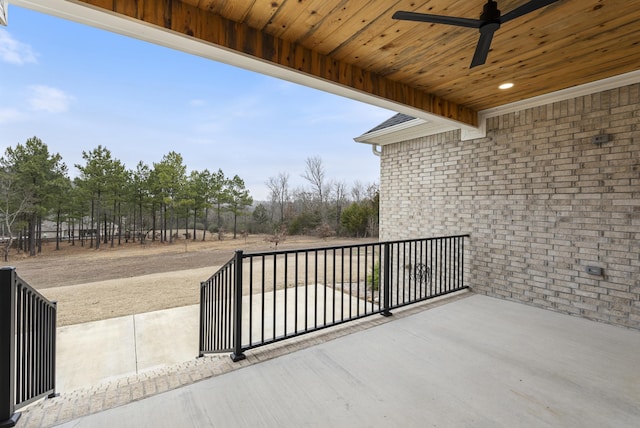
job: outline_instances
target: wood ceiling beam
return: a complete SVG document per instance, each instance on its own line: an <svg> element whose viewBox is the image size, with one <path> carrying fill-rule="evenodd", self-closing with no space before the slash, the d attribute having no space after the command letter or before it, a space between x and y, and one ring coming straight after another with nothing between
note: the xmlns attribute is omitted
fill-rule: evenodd
<svg viewBox="0 0 640 428"><path fill-rule="evenodd" d="M478 127L478 115L475 110L417 89L401 82L394 81L377 74L287 41L270 35L241 23L231 21L211 12L177 0L76 0L77 2L96 7L179 33L268 62L366 93L474 127Z"/></svg>

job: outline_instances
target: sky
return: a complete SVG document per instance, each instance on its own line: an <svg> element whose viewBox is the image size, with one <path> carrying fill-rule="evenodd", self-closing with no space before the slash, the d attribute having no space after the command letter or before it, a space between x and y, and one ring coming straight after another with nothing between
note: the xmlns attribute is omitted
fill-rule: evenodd
<svg viewBox="0 0 640 428"><path fill-rule="evenodd" d="M289 173L290 188L307 187L303 177L306 158L320 156L328 179L343 182L349 187L356 181L366 184L379 181L379 160L368 146L352 140L392 116L394 112L260 74L15 6L9 4L8 27L0 27L0 153L35 136L46 143L51 153L60 153L72 178L79 174L74 164L83 164L82 151L89 152L101 144L132 171L140 160L151 166L172 150L180 153L188 170L222 170L227 177L240 176L255 200L267 200L269 193L264 181L281 173Z"/></svg>

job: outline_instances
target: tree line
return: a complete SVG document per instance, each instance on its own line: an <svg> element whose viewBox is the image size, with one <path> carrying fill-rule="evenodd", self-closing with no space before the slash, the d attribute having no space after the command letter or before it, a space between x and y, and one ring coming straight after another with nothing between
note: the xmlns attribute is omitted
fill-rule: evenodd
<svg viewBox="0 0 640 428"><path fill-rule="evenodd" d="M237 218L254 202L239 175L227 178L221 169L215 172L205 170L186 173L187 169L180 154L172 151L150 166L140 161L133 170L129 169L105 147L99 146L90 151L81 152L84 163L74 165L79 174L73 179L69 178L68 169L59 154L50 152L46 144L36 136L21 144L7 148L0 162L0 213L5 261L12 246L17 239L19 249L34 255L41 250L43 220L55 221L55 242L57 250L63 239L98 249L102 245L133 241L158 240L162 242L174 242L179 226L192 232L195 240L196 228L203 230L202 240L209 229L209 211L213 209L216 227L221 227L223 211L232 215L234 238L237 233Z"/></svg>
<svg viewBox="0 0 640 428"><path fill-rule="evenodd" d="M48 146L36 136L21 144L7 148L0 160L0 221L2 245L5 261L12 246L34 255L41 251L43 240L55 240L55 248L59 249L62 241L98 249L103 245L115 246L127 242L157 241L171 243L180 238L196 240L197 231L203 241L208 233L217 233L220 240L224 230L232 230L234 239L238 235L239 220L243 221L242 233L269 233L276 241L288 234L315 233L324 237L336 234L362 236L377 234L378 189L376 184L365 185L357 182L348 191L346 184L327 179L322 160L318 157L307 158L302 176L309 184L308 188L290 188L288 173L281 173L265 181L270 193L270 200L255 204L242 178L237 175L228 178L222 171L195 170L188 173L181 154L171 151L150 166L140 160L134 169L129 169L104 146L82 152L83 163L73 165L79 174L70 179L68 168L59 154L50 152ZM45 221L55 225L54 236L47 235L42 226Z"/></svg>
<svg viewBox="0 0 640 428"><path fill-rule="evenodd" d="M308 183L307 187L292 188L290 184L290 175L286 171L268 178L266 184L269 189L269 201L256 207L253 212L254 221L293 235L314 233L322 237L334 235L362 237L378 235L379 202L379 189L376 183L364 184L358 180L349 188L346 183L328 178L322 159L318 156L306 158L304 170L301 176Z"/></svg>

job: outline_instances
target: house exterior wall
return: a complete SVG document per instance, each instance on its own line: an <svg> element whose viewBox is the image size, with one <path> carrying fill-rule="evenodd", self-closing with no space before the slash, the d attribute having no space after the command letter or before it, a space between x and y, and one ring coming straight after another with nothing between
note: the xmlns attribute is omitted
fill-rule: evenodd
<svg viewBox="0 0 640 428"><path fill-rule="evenodd" d="M605 322L640 329L640 85L636 84L487 119L487 137L470 141L460 141L459 130L384 146L381 158L380 232L383 240L462 234L470 233L465 281L476 292ZM592 136L609 134L609 142L600 145L592 144ZM603 276L592 275L585 271L587 266L602 267Z"/></svg>

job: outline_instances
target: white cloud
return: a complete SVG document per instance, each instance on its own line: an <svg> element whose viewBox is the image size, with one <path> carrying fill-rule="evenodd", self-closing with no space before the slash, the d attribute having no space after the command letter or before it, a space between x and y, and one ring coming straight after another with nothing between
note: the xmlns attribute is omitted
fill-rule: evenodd
<svg viewBox="0 0 640 428"><path fill-rule="evenodd" d="M28 63L37 63L37 56L29 45L19 42L12 37L7 30L0 29L0 61L16 65L22 65Z"/></svg>
<svg viewBox="0 0 640 428"><path fill-rule="evenodd" d="M16 122L21 120L25 117L19 110L11 108L0 108L0 124Z"/></svg>
<svg viewBox="0 0 640 428"><path fill-rule="evenodd" d="M34 110L40 110L52 113L61 113L67 111L70 104L75 98L59 89L42 85L35 85L29 87L31 94L28 100L30 107Z"/></svg>

